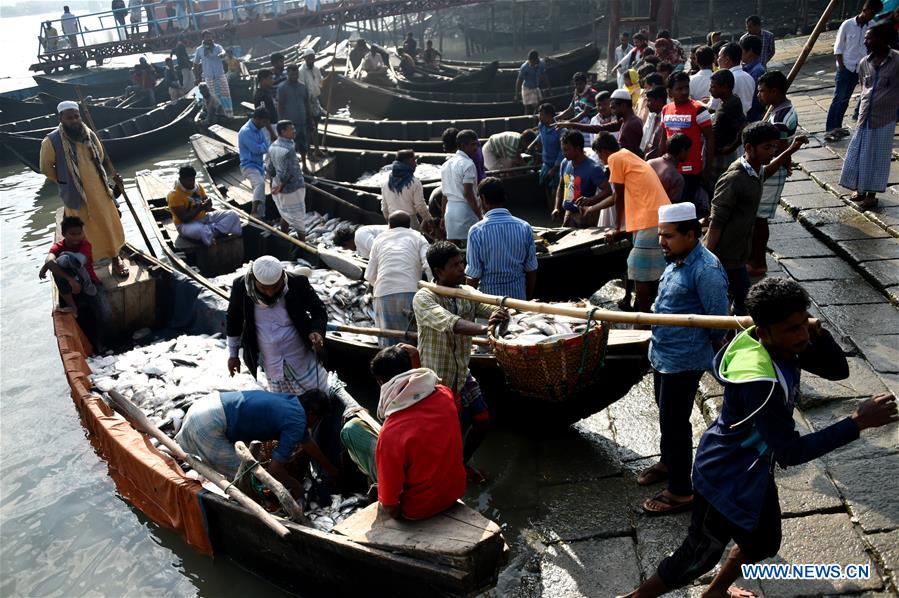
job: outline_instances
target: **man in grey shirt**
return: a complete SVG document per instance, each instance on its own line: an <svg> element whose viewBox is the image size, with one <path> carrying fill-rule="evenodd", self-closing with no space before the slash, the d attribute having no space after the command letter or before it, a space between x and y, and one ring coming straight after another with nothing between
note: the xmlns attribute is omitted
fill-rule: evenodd
<svg viewBox="0 0 899 598"><path fill-rule="evenodd" d="M295 143L297 151L301 154L304 168L308 168L307 161L308 139L311 121L310 116L312 112L309 93L305 85L299 81L299 66L292 64L287 67L287 80L281 83L277 89L277 103L280 118L293 121L296 130Z"/></svg>

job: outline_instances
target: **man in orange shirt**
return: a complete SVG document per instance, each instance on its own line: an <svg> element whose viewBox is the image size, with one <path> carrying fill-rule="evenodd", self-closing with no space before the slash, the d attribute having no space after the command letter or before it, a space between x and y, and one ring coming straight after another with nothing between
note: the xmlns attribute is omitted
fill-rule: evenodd
<svg viewBox="0 0 899 598"><path fill-rule="evenodd" d="M659 244L658 235L658 207L670 203L666 192L653 168L637 155L620 147L618 141L609 133L599 133L593 143L593 148L599 158L609 169L609 178L613 191L611 197L583 209L584 213L600 210L615 204L617 220L615 229L609 233L609 242L619 235L624 221L626 232L633 234L633 248L628 257L628 279L635 282L636 296L634 307L636 311L649 312L656 295L659 280L667 264Z"/></svg>

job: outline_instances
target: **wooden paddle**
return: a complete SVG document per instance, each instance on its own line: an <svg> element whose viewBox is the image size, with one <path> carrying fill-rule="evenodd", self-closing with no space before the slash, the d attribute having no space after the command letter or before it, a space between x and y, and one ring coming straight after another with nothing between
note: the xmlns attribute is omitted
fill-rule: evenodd
<svg viewBox="0 0 899 598"><path fill-rule="evenodd" d="M126 419L137 429L157 439L171 454L176 459L187 462L195 470L208 480L218 486L229 496L246 508L280 537L285 537L290 534L290 530L257 503L243 493L226 478L206 464L185 452L174 440L170 438L151 422L143 412L128 399L115 390L111 390L108 394L111 400L111 406Z"/></svg>
<svg viewBox="0 0 899 598"><path fill-rule="evenodd" d="M147 249L153 257L157 257L149 238L125 189L123 184L118 186L121 194L125 201L142 237ZM84 120L88 127L96 133L96 128L87 105L79 88L75 87L79 98L80 110ZM108 172L118 173L111 160L108 153L104 147L104 166Z"/></svg>
<svg viewBox="0 0 899 598"><path fill-rule="evenodd" d="M481 303L512 308L521 311L548 314L610 322L638 325L658 325L724 329L745 329L755 324L750 316L718 316L691 314L661 314L637 312L623 312L594 308L576 308L501 297L458 288L442 286L422 281L418 283L420 288L426 288L439 295L474 301Z"/></svg>

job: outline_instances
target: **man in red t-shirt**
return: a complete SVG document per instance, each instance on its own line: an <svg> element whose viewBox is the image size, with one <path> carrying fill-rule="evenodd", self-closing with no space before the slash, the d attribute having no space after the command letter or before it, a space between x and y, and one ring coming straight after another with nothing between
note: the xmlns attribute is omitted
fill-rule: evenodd
<svg viewBox="0 0 899 598"><path fill-rule="evenodd" d="M412 346L399 344L382 350L371 361L370 370L381 387L377 416L385 422L379 434L376 451L378 499L381 506L392 518L425 519L448 509L463 495L466 485L466 473L463 461L462 438L458 412L452 391L439 383L437 375L431 369L418 367L418 351Z"/></svg>
<svg viewBox="0 0 899 598"><path fill-rule="evenodd" d="M100 328L109 316L109 305L106 299L102 283L94 270L91 245L84 236L84 222L76 216L68 216L62 219L61 228L63 239L54 243L50 249L44 263L39 272L39 277L44 280L48 271L52 273L64 306L73 312L83 330L95 348L99 348L100 340ZM88 306L89 317L79 317L79 304Z"/></svg>
<svg viewBox="0 0 899 598"><path fill-rule="evenodd" d="M672 101L662 108L662 126L665 133L661 140L659 152L663 155L667 152L667 140L679 133L685 134L691 140L692 144L688 159L679 165L679 171L684 177L684 190L680 201L689 201L695 204L698 214L708 214L707 202L700 199L699 194L701 189L702 173L704 167L703 156L715 156L715 148L711 117L706 107L698 101L690 99L689 85L690 81L689 75L683 72L675 72L668 79L669 94ZM705 149L703 153L703 138L705 142Z"/></svg>

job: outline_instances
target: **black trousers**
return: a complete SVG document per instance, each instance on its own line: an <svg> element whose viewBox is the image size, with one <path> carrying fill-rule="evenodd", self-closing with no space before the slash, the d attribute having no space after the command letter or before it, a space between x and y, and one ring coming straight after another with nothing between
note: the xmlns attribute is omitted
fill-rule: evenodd
<svg viewBox="0 0 899 598"><path fill-rule="evenodd" d="M730 539L736 543L749 563L754 563L776 555L779 549L782 537L781 524L781 512L776 484L773 477L769 479L758 522L753 530L746 530L738 526L718 511L699 493L694 495L691 523L686 538L678 549L659 564L658 573L665 585L672 589L685 586L712 569L719 561Z"/></svg>
<svg viewBox="0 0 899 598"><path fill-rule="evenodd" d="M685 496L693 493L691 477L692 469L692 430L690 418L702 371L690 371L667 374L653 370L655 400L659 408L661 463L665 465L668 471L668 490L673 494Z"/></svg>

